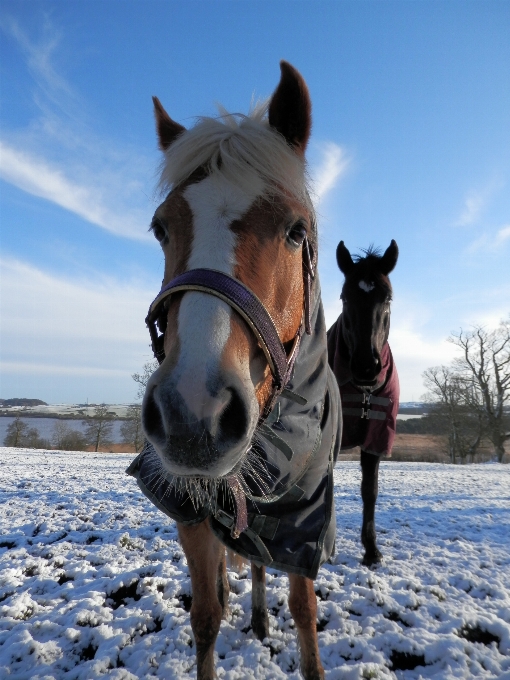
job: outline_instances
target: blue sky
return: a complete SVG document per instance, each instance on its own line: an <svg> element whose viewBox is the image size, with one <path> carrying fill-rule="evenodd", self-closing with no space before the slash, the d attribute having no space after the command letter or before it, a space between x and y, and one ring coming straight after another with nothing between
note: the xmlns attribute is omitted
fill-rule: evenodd
<svg viewBox="0 0 510 680"><path fill-rule="evenodd" d="M448 362L455 352L446 339L451 332L479 322L491 327L510 312L510 3L503 0L471 1L243 1L99 0L77 1L3 0L0 18L0 143L2 371L0 397L36 397L52 403L92 401L129 402L135 398L137 388L129 376L151 358L143 316L162 278L162 255L146 230L158 201L156 189L158 155L150 96L157 94L172 117L189 127L197 115L214 115L217 101L232 111L247 112L252 99L269 96L278 83L280 58L294 63L308 81L313 103L313 135L308 154L311 174L315 181L321 236L320 269L327 320L332 323L342 308L338 299L342 281L335 262L335 247L341 238L353 252L372 243L385 248L394 237L400 247L400 260L392 276L394 299L390 340L399 369L403 400L418 400L424 392L421 374L426 367Z"/></svg>

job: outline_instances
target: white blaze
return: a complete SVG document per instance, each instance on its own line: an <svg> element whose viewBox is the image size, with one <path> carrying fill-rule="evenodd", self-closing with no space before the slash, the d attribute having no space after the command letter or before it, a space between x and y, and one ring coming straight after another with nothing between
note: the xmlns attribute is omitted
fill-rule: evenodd
<svg viewBox="0 0 510 680"><path fill-rule="evenodd" d="M185 294L181 302L178 317L178 333L180 341L180 355L176 368L177 388L184 399L189 410L199 418L210 416L202 395L207 383L208 377L217 373L223 351L230 333L230 319L232 311L228 304L209 294L191 291ZM248 210L256 198L263 190L262 182L257 178L251 183L252 191L243 190L229 182L220 174L212 174L200 182L189 186L184 192L184 196L190 207L193 217L193 241L187 269L204 268L216 269L232 277L235 265L236 236L230 228L232 222L241 218ZM222 404L209 401L209 408L221 408Z"/></svg>
<svg viewBox="0 0 510 680"><path fill-rule="evenodd" d="M359 287L364 291L368 293L368 292L372 291L375 287L374 283L371 283L373 282L368 283L363 280L359 282Z"/></svg>

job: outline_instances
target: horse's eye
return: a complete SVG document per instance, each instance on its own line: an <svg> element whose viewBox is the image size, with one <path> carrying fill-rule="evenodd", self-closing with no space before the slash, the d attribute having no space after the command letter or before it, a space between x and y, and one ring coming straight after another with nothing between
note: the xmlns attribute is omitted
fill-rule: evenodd
<svg viewBox="0 0 510 680"><path fill-rule="evenodd" d="M299 247L304 241L307 235L307 231L305 226L302 222L298 222L290 228L287 235L287 239L290 244L295 247Z"/></svg>
<svg viewBox="0 0 510 680"><path fill-rule="evenodd" d="M153 232L155 237L160 243L164 242L167 236L166 230L164 228L158 221L154 221L151 226L151 228Z"/></svg>

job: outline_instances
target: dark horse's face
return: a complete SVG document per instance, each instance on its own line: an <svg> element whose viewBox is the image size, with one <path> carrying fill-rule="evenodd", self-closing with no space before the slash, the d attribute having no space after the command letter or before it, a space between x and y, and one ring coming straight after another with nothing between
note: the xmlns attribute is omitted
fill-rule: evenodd
<svg viewBox="0 0 510 680"><path fill-rule="evenodd" d="M358 385L371 388L376 387L381 369L381 351L388 339L390 324L390 305L392 297L392 288L388 276L395 266L398 258L398 247L394 239L382 257L372 250L367 251L366 256L353 259L342 240L337 247L337 258L338 266L345 276L341 297L343 302L342 321L342 335L348 351L351 374L354 382Z"/></svg>
<svg viewBox="0 0 510 680"><path fill-rule="evenodd" d="M170 118L156 98L155 109L160 146L165 154L162 184L171 190L153 218L152 230L161 245L165 261L163 287L183 272L199 268L214 269L237 279L254 292L271 316L282 344L291 343L300 325L303 312L302 246L305 237L312 238L313 213L307 198L304 153L310 131L310 101L306 85L296 70L282 61L282 78L269 104L267 118L261 112L237 119L232 116L204 120L188 131ZM144 430L166 473L177 476L216 480L237 473L246 457L261 413L272 391L272 376L265 356L253 332L237 312L220 298L190 289L167 298L159 323L164 333L165 359L147 385L142 412Z"/></svg>

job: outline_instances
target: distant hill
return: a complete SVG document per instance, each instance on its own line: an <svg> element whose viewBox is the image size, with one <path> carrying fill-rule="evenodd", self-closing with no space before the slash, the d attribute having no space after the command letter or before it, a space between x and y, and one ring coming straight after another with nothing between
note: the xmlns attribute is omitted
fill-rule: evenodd
<svg viewBox="0 0 510 680"><path fill-rule="evenodd" d="M15 406L47 406L48 404L43 401L38 399L18 398L13 398L9 399L0 399L0 408L10 407Z"/></svg>
<svg viewBox="0 0 510 680"><path fill-rule="evenodd" d="M398 414L419 415L424 415L430 412L430 411L433 406L433 404L426 402L400 402Z"/></svg>

